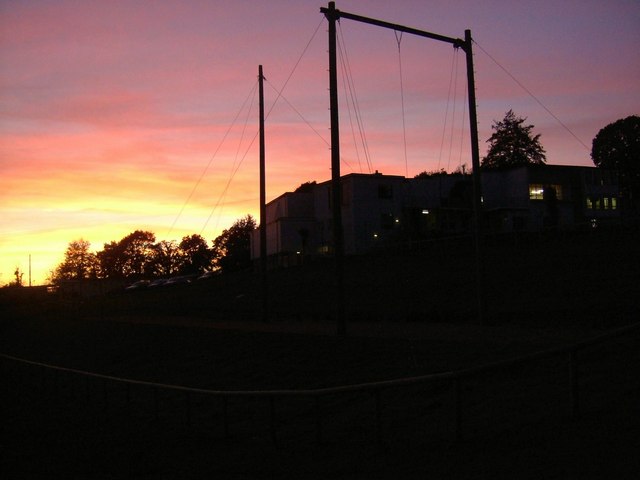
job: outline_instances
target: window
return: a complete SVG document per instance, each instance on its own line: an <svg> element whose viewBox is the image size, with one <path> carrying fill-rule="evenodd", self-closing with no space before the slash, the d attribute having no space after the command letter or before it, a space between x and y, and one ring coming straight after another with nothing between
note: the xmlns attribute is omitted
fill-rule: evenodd
<svg viewBox="0 0 640 480"><path fill-rule="evenodd" d="M587 209L598 210L602 209L607 210L617 210L617 197L598 197L595 196L591 197L586 197L586 205Z"/></svg>
<svg viewBox="0 0 640 480"><path fill-rule="evenodd" d="M558 184L545 185L539 184L529 184L529 195L531 200L544 200L545 196L545 190L549 195L551 192L555 192L555 199L559 200L563 200L563 195L562 186Z"/></svg>
<svg viewBox="0 0 640 480"><path fill-rule="evenodd" d="M393 189L391 185L379 184L378 187L378 198L382 198L387 199L393 198Z"/></svg>
<svg viewBox="0 0 640 480"><path fill-rule="evenodd" d="M542 185L538 184L533 184L529 186L529 191L530 199L533 200L542 200L543 198L544 189Z"/></svg>

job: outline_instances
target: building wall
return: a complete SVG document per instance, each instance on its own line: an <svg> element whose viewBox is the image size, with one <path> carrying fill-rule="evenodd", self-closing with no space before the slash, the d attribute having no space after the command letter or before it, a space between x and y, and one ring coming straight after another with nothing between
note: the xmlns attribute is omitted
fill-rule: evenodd
<svg viewBox="0 0 640 480"><path fill-rule="evenodd" d="M346 254L363 253L394 241L471 232L472 224L472 186L470 176L448 175L414 179L378 174L352 174L342 177L342 216ZM614 221L620 217L618 185L614 174L590 167L556 166L523 166L499 171L488 171L482 173L483 210L488 231L497 232L528 231L575 228L595 222ZM269 255L325 254L332 251L331 181L316 184L310 192L286 193L267 204L267 251ZM259 259L259 234L257 230L252 237L252 256Z"/></svg>

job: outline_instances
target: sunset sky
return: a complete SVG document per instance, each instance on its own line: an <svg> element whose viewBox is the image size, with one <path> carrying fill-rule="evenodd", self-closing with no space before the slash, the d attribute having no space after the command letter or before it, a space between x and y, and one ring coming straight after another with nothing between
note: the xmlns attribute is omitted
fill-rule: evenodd
<svg viewBox="0 0 640 480"><path fill-rule="evenodd" d="M13 281L16 266L23 270L25 284L32 255L32 284L41 284L61 260L69 242L82 238L91 242L94 252L137 229L152 230L159 240L180 240L184 235L200 234L210 241L247 212L258 218L257 68L262 63L265 76L267 183L267 201L308 181L330 179L327 23L319 9L328 3L311 0L233 1L207 0L103 1L0 0L0 286ZM550 164L590 166L591 140L604 125L640 111L640 3L636 0L539 0L533 3L517 0L337 0L337 9L458 38L469 28L474 40L480 151L484 155L492 123L510 109L536 127ZM343 173L375 171L412 176L422 171L470 166L464 54L445 44L342 19L338 32L346 67L339 73ZM370 155L364 155L355 115L343 72L348 70Z"/></svg>

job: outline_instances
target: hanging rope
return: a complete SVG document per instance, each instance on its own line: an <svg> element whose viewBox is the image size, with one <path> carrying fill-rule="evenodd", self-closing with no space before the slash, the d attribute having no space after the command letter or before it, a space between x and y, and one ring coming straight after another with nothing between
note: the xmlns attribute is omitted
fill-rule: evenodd
<svg viewBox="0 0 640 480"><path fill-rule="evenodd" d="M398 59L399 71L400 83L401 99L402 115L403 137L404 150L405 172L405 177L408 177L408 167L407 144L406 134L405 111L404 93L403 82L402 57L401 52L401 44L403 32L398 33L395 29L394 32L396 38L398 50Z"/></svg>
<svg viewBox="0 0 640 480"><path fill-rule="evenodd" d="M373 173L373 169L365 131L359 104L351 71L350 64L342 31L340 24L338 24L338 30L339 34L338 41L338 50L341 62L340 63L343 70L343 77L347 79L347 85L349 93L348 99L350 98L354 109L354 113L359 132L365 158L369 173Z"/></svg>
<svg viewBox="0 0 640 480"><path fill-rule="evenodd" d="M436 171L439 172L441 167L441 162L444 148L444 144L446 135L449 110L454 76L454 71L457 55L454 49L453 53L450 71L450 77L448 90L447 101L445 111L445 116L442 133L440 150L438 160L438 165Z"/></svg>
<svg viewBox="0 0 640 480"><path fill-rule="evenodd" d="M446 172L450 172L450 164L452 155L454 134L455 119L457 98L458 69L458 63L459 56L455 53L454 86L453 93L453 97L452 116L450 133L449 142L449 153Z"/></svg>
<svg viewBox="0 0 640 480"><path fill-rule="evenodd" d="M459 158L457 170L464 173L462 166L462 158L463 146L464 138L468 138L464 135L465 131L465 125L467 117L466 114L466 109L468 98L468 94L467 85L465 81L463 101L463 109L461 125L460 134L460 139Z"/></svg>

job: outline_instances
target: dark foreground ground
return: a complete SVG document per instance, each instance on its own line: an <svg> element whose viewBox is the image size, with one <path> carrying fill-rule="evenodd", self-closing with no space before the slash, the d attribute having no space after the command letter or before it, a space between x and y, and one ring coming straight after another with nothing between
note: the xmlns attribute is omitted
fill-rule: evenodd
<svg viewBox="0 0 640 480"><path fill-rule="evenodd" d="M525 402L516 408L522 413L522 421L499 416L500 428L473 428L479 419L468 418L465 436L456 442L445 405L430 413L430 393L408 389L386 397L381 432L375 426L371 397L331 397L325 404L321 439L317 434L312 405L276 404L276 431L272 436L268 399L229 402L230 430L225 432L220 399L160 394L157 407L151 390L91 380L75 375L53 375L39 368L2 360L0 467L4 478L27 479L70 478L110 479L121 478L159 479L206 478L252 479L273 478L464 478L485 479L636 478L640 468L640 389L637 380L640 370L638 354L625 355L623 384L584 389L590 392L581 415L572 419L565 396L556 397L544 378L536 389L550 389L549 411L527 419L527 412L536 406ZM276 323L258 333L249 323L240 328L220 323L202 327L166 325L176 319L158 318L157 325L118 321L2 321L2 346L4 352L38 361L122 377L214 389L314 388L399 378L405 373L421 374L468 367L529 351L558 347L594 335L575 329L541 329L521 328L434 325L415 327L390 339L383 326L357 329L346 339L324 334L318 324L312 334L286 333L297 325ZM501 376L537 375L537 368L496 373L483 379L497 391L487 394L490 400L522 387L516 380L503 383ZM416 408L409 402L393 406L414 395L424 408L407 417L397 410ZM469 415L487 415L482 398L469 405ZM606 354L609 363L620 359Z"/></svg>
<svg viewBox="0 0 640 480"><path fill-rule="evenodd" d="M577 369L571 370L567 354L469 375L460 388L462 437L456 440L454 389L444 382L388 389L377 397L369 393L324 395L316 405L314 398L232 398L225 407L221 397L181 394L44 369L0 358L0 477L12 479L86 478L91 479L435 478L506 479L632 479L640 477L640 333L637 329L581 350ZM0 297L0 353L43 363L117 377L213 390L318 389L465 369L579 343L637 321L639 246L637 231L497 242L487 252L488 324L478 325L474 310L474 281L467 249L433 244L424 252L359 259L347 265L348 336L336 336L331 297L331 270L317 264L272 274L271 324L259 323L259 287L251 273L173 290L108 293L98 297ZM580 415L572 416L571 378L576 374L580 388Z"/></svg>

